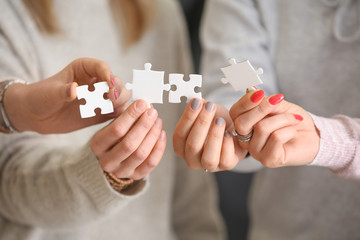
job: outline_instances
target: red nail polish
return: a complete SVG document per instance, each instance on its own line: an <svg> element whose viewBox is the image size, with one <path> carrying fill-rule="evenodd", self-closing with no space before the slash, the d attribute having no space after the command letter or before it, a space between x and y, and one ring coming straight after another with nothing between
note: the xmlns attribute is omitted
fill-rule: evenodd
<svg viewBox="0 0 360 240"><path fill-rule="evenodd" d="M298 121L303 121L303 117L301 115L295 114L294 115L295 119L300 120Z"/></svg>
<svg viewBox="0 0 360 240"><path fill-rule="evenodd" d="M118 99L119 95L118 89L117 91L115 88L114 92L115 98L116 101Z"/></svg>
<svg viewBox="0 0 360 240"><path fill-rule="evenodd" d="M263 90L259 90L261 91L256 91L255 94L254 92L250 98L250 100L254 103L258 102L259 101L263 98L265 94Z"/></svg>
<svg viewBox="0 0 360 240"><path fill-rule="evenodd" d="M115 83L114 76L112 75L110 75L110 79L113 86L114 87L115 87Z"/></svg>
<svg viewBox="0 0 360 240"><path fill-rule="evenodd" d="M280 93L280 94L275 95L269 98L269 100L270 104L275 105L279 103L284 99L284 95Z"/></svg>

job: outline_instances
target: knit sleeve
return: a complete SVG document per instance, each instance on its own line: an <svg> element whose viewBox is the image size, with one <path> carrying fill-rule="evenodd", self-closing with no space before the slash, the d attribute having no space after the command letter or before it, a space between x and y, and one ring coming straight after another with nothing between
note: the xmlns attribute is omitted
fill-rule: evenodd
<svg viewBox="0 0 360 240"><path fill-rule="evenodd" d="M316 126L320 132L320 148L318 153L311 165L327 167L333 172L338 175L346 178L350 178L360 180L360 119L356 119L341 115L336 116L330 119L312 115Z"/></svg>
<svg viewBox="0 0 360 240"><path fill-rule="evenodd" d="M91 151L89 144L82 144L77 135L86 139L86 133L76 134L52 135L46 136L30 133L24 133L8 136L0 135L0 179L0 209L1 215L17 223L51 229L59 229L70 228L96 221L118 211L142 192L145 184L139 185L133 195L123 195L115 191L110 185L106 179L96 157Z"/></svg>

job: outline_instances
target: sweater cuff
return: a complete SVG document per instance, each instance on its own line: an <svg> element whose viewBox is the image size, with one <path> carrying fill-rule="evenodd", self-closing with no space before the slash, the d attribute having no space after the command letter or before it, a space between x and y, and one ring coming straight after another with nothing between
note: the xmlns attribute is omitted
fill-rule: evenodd
<svg viewBox="0 0 360 240"><path fill-rule="evenodd" d="M75 184L82 189L88 192L88 194L91 198L95 205L106 207L104 208L110 207L109 209L115 209L111 207L119 207L119 200L121 203L125 199L129 200L133 198L137 197L143 193L146 189L149 181L143 180L140 184L136 184L133 188L128 189L128 191L124 194L119 193L119 192L112 188L110 184L107 180L102 169L101 168L97 158L92 152L89 143L84 146L84 148L73 158L77 161L69 168L69 176L68 176L70 184L74 183Z"/></svg>
<svg viewBox="0 0 360 240"><path fill-rule="evenodd" d="M344 116L337 116L333 118L325 118L313 115L311 115L314 121L315 126L316 126L320 133L320 146L318 154L310 165L327 167L336 173L340 174L348 168L355 156L356 152L356 138L352 132L350 119Z"/></svg>

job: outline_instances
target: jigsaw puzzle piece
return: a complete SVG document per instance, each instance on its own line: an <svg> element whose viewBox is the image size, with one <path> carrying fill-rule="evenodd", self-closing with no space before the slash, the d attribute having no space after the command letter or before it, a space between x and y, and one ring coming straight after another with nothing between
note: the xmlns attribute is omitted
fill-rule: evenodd
<svg viewBox="0 0 360 240"><path fill-rule="evenodd" d="M133 70L133 83L126 83L125 87L129 90L132 90L132 99L135 100L142 99L146 101L150 104L151 103L163 103L163 91L170 91L170 84L164 84L164 71L155 71L151 70L152 65L149 62L144 65L145 70Z"/></svg>
<svg viewBox="0 0 360 240"><path fill-rule="evenodd" d="M114 112L113 105L110 99L104 99L104 93L108 93L109 91L109 87L107 83L108 82L99 82L94 84L95 91L89 91L88 89L88 85L83 85L76 88L77 96L78 99L85 99L86 102L85 105L80 105L80 113L82 118L86 118L93 117L96 115L94 110L97 108L101 108L101 114L106 114Z"/></svg>
<svg viewBox="0 0 360 240"><path fill-rule="evenodd" d="M221 79L221 82L225 84L230 83L235 90L236 91L238 91L244 89L251 89L256 85L261 84L263 83L261 79L260 80L259 75L263 74L263 69L259 67L256 71L248 60L246 60L242 62L237 63L235 59L231 58L232 59L229 59L230 66L222 68L221 69L225 76L226 77Z"/></svg>
<svg viewBox="0 0 360 240"><path fill-rule="evenodd" d="M195 92L195 87L201 87L202 85L202 75L194 74L190 74L190 79L189 81L185 81L183 80L184 74L169 74L169 81L170 85L176 85L176 90L174 91L170 91L169 94L169 102L172 103L181 103L181 97L185 96L187 98L187 102L188 102L193 98L202 98L201 92Z"/></svg>

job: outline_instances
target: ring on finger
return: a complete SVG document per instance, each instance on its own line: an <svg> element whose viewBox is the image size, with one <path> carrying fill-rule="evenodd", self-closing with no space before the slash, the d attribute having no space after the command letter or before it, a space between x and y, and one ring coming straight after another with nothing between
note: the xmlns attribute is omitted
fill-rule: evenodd
<svg viewBox="0 0 360 240"><path fill-rule="evenodd" d="M245 135L242 135L237 132L236 129L233 129L232 131L232 135L238 139L239 141L244 142L249 142L252 138L254 130L253 130L249 133Z"/></svg>

